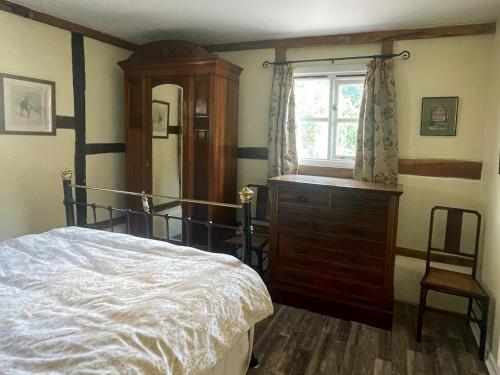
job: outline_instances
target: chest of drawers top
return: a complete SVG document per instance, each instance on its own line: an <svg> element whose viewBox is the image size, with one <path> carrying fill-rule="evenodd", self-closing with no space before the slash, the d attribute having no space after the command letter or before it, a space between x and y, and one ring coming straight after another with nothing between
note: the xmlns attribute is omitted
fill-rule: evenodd
<svg viewBox="0 0 500 375"><path fill-rule="evenodd" d="M296 186L303 185L312 187L314 186L326 188L332 188L345 189L362 192L379 192L389 194L401 195L403 192L403 187L401 184L395 185L387 185L379 183L372 183L343 178L335 178L318 176L300 175L289 174L268 179L271 184L277 183L280 184L291 184Z"/></svg>

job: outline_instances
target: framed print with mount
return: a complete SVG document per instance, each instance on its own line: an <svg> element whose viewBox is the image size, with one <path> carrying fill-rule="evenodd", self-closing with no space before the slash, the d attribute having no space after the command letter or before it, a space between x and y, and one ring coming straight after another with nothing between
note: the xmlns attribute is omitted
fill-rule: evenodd
<svg viewBox="0 0 500 375"><path fill-rule="evenodd" d="M162 101L156 100L152 100L152 118L153 138L168 138L169 115L170 111L170 103Z"/></svg>
<svg viewBox="0 0 500 375"><path fill-rule="evenodd" d="M455 136L457 128L458 102L458 97L423 97L422 101L421 124L420 135L441 136Z"/></svg>
<svg viewBox="0 0 500 375"><path fill-rule="evenodd" d="M4 74L0 73L0 134L39 135L56 135L56 127L55 120L56 116L55 97L55 82L19 76Z"/></svg>

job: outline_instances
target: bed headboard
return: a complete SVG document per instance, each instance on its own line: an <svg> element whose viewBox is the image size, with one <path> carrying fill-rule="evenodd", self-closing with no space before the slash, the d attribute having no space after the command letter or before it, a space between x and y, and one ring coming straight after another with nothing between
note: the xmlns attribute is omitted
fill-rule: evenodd
<svg viewBox="0 0 500 375"><path fill-rule="evenodd" d="M97 222L96 209L107 210L109 217L109 227L113 232L116 225L125 225L125 232L131 235L131 223L132 219L142 218L145 230L143 237L153 238L152 222L155 217L163 218L166 230L166 239L160 238L154 238L161 240L178 244L197 247L192 243L191 232L193 224L206 226L208 239L206 247L202 250L214 251L213 229L231 230L241 234L242 238L243 260L245 264L252 266L251 246L252 227L251 216L251 204L253 192L250 188L246 187L239 192L240 204L234 204L182 198L177 198L140 192L133 192L80 185L72 184L72 170L64 169L61 174L63 185L65 214L67 227L77 225L75 218L75 207L84 207L92 210L95 225ZM215 223L209 219L205 220L195 220L188 216L174 216L167 213L158 213L149 205L149 199L157 198L173 200L181 204L193 204L231 208L241 211L241 225L229 225ZM79 202L74 198L73 189L80 189L110 192L140 199L142 203L142 211L128 208L122 208L85 202ZM186 230L186 239L181 241L169 239L169 225L172 220L181 221ZM93 227L85 222L83 226Z"/></svg>

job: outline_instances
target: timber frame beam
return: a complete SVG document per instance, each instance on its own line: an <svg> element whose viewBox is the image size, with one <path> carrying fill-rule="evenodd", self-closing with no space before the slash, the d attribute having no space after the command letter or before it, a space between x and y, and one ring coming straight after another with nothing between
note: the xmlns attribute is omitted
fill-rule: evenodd
<svg viewBox="0 0 500 375"><path fill-rule="evenodd" d="M219 52L236 51L257 49L296 48L327 46L352 45L372 44L390 41L421 39L474 35L493 34L496 32L496 23L484 23L482 24L474 24L426 28L412 29L405 29L344 34L305 37L281 39L272 39L256 41L209 45L203 47L212 52Z"/></svg>
<svg viewBox="0 0 500 375"><path fill-rule="evenodd" d="M90 38L128 50L135 50L137 45L122 39L69 21L20 5L14 3L6 0L0 0L0 10L19 16L53 26L73 33L77 33Z"/></svg>
<svg viewBox="0 0 500 375"><path fill-rule="evenodd" d="M254 41L219 44L204 46L209 52L217 52L236 51L256 49L281 49L282 53L287 48L295 48L327 46L373 44L401 40L436 38L459 36L491 34L496 33L496 23L483 23L481 24L473 24L424 28L391 30L331 35L302 37L281 39L271 39ZM0 10L53 26L129 50L135 50L138 46L133 43L105 33L17 4L7 0L0 0Z"/></svg>

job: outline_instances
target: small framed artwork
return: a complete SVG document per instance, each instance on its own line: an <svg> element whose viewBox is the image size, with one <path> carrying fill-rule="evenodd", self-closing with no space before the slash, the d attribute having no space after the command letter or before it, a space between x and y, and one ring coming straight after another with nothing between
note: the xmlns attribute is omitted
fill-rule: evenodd
<svg viewBox="0 0 500 375"><path fill-rule="evenodd" d="M457 127L458 101L458 97L423 97L422 101L421 126L420 135L445 136L455 136Z"/></svg>
<svg viewBox="0 0 500 375"><path fill-rule="evenodd" d="M168 102L153 100L152 103L152 116L153 134L153 138L168 138L169 115L170 109L170 105Z"/></svg>
<svg viewBox="0 0 500 375"><path fill-rule="evenodd" d="M56 118L55 95L55 82L19 76L9 75L0 73L0 133L7 134L42 135L55 135L56 131L55 118Z"/></svg>

